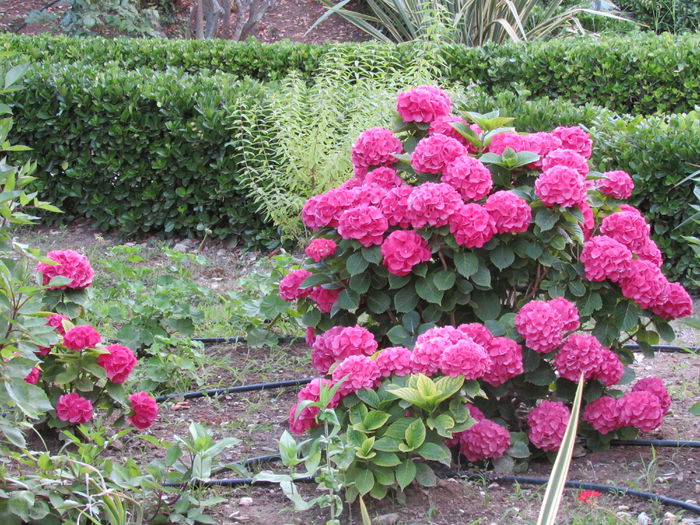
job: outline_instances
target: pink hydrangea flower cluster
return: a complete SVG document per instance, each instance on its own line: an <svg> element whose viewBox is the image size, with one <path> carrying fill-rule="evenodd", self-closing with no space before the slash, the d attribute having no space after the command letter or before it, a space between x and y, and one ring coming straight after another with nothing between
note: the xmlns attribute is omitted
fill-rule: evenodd
<svg viewBox="0 0 700 525"><path fill-rule="evenodd" d="M615 282L619 281L627 273L632 260L632 254L628 248L613 238L605 235L601 235L592 237L585 243L579 259L583 264L586 278L591 281L600 281L609 280Z"/></svg>
<svg viewBox="0 0 700 525"><path fill-rule="evenodd" d="M414 188L407 200L407 213L414 228L418 229L427 225L438 227L446 225L449 219L463 203L461 196L452 186L444 183L432 183L428 182Z"/></svg>
<svg viewBox="0 0 700 525"><path fill-rule="evenodd" d="M654 394L659 400L661 408L665 414L668 413L671 403L671 397L662 380L655 377L642 378L633 386L632 390L633 392L640 391L645 391Z"/></svg>
<svg viewBox="0 0 700 525"><path fill-rule="evenodd" d="M402 119L406 122L430 123L438 118L448 116L451 111L451 102L448 96L441 90L432 86L419 86L417 88L405 91L398 95L396 109Z"/></svg>
<svg viewBox="0 0 700 525"><path fill-rule="evenodd" d="M411 351L404 347L390 347L382 350L377 356L377 364L379 368L381 377L388 377L393 374L400 376L404 376L413 373L413 368L411 358Z"/></svg>
<svg viewBox="0 0 700 525"><path fill-rule="evenodd" d="M480 200L488 195L492 188L493 184L491 173L482 162L471 156L463 155L448 163L442 173L441 177L441 181L450 185L457 190L465 201L475 201Z"/></svg>
<svg viewBox="0 0 700 525"><path fill-rule="evenodd" d="M415 265L431 260L432 255L431 251L426 240L422 238L419 234L411 230L396 230L389 234L382 244L381 251L383 259L382 263L386 266L389 273L399 276L404 276L409 274Z"/></svg>
<svg viewBox="0 0 700 525"><path fill-rule="evenodd" d="M55 409L58 419L75 424L78 423L85 423L91 420L93 416L93 406L91 401L74 392L59 396Z"/></svg>
<svg viewBox="0 0 700 525"><path fill-rule="evenodd" d="M449 222L450 231L453 235L457 243L468 248L480 248L494 237L496 233L496 224L486 207L476 203L461 204L450 217Z"/></svg>
<svg viewBox="0 0 700 525"><path fill-rule="evenodd" d="M441 358L444 349L454 344L450 340L443 337L435 336L431 338L416 342L411 355L411 362L414 373L422 373L429 376L435 374L439 370Z"/></svg>
<svg viewBox="0 0 700 525"><path fill-rule="evenodd" d="M308 297L313 301L321 312L325 313L329 313L336 302L341 292L341 289L326 289L321 286L313 287Z"/></svg>
<svg viewBox="0 0 700 525"><path fill-rule="evenodd" d="M291 272L281 279L279 286L279 296L286 301L293 301L299 298L308 297L312 290L311 288L300 288L300 286L305 279L312 275L311 272L304 269L299 269Z"/></svg>
<svg viewBox="0 0 700 525"><path fill-rule="evenodd" d="M494 220L496 229L496 233L519 233L527 231L529 226L532 221L532 210L527 202L511 191L502 190L494 193L488 197L484 206Z"/></svg>
<svg viewBox="0 0 700 525"><path fill-rule="evenodd" d="M621 170L615 170L602 173L605 178L597 180L596 185L597 189L604 194L619 199L626 199L630 197L634 189L634 183L629 174Z"/></svg>
<svg viewBox="0 0 700 525"><path fill-rule="evenodd" d="M440 369L444 375L453 377L463 375L467 380L471 380L481 378L492 366L492 361L488 354L482 346L465 338L456 343L445 348L440 356Z"/></svg>
<svg viewBox="0 0 700 525"><path fill-rule="evenodd" d="M104 369L108 378L113 383L121 384L125 382L133 370L137 363L136 355L130 349L124 346L117 344L110 344L105 347L106 353L99 356L97 360L98 365Z"/></svg>
<svg viewBox="0 0 700 525"><path fill-rule="evenodd" d="M336 188L323 194L314 196L307 200L302 210L301 215L303 224L314 231L326 226L336 228L338 225L338 220L342 212L356 205L357 195L352 189Z"/></svg>
<svg viewBox="0 0 700 525"><path fill-rule="evenodd" d="M559 205L565 208L576 206L585 201L587 197L585 181L578 172L568 167L556 165L544 171L535 181L535 194L538 196L545 206L551 207L555 205Z"/></svg>
<svg viewBox="0 0 700 525"><path fill-rule="evenodd" d="M364 184L369 185L374 184L387 190L403 185L404 182L394 169L387 167L379 167L369 172L364 179Z"/></svg>
<svg viewBox="0 0 700 525"><path fill-rule="evenodd" d="M447 166L458 158L463 156L467 156L467 151L463 144L456 139L440 134L434 134L420 140L417 145L411 156L411 165L417 173L424 173L437 174L443 172Z"/></svg>
<svg viewBox="0 0 700 525"><path fill-rule="evenodd" d="M408 200L413 191L414 187L409 185L404 185L388 191L381 203L380 209L387 219L389 226L397 226L404 229L411 226L411 222L410 215L408 211Z"/></svg>
<svg viewBox="0 0 700 525"><path fill-rule="evenodd" d="M35 270L43 275L43 286L48 285L53 278L60 276L71 279L70 283L63 285L50 287L50 289L81 289L91 286L94 275L94 272L87 257L72 250L55 250L47 253L46 256L57 264L39 263Z"/></svg>
<svg viewBox="0 0 700 525"><path fill-rule="evenodd" d="M627 272L620 278L619 283L622 294L626 297L634 301L643 308L650 309L666 303L668 291L668 281L661 271L652 263L641 259L631 260Z"/></svg>
<svg viewBox="0 0 700 525"><path fill-rule="evenodd" d="M650 232L650 228L645 219L639 214L628 211L620 211L607 216L603 220L600 229L601 233L616 240L633 252L643 249L649 237Z"/></svg>
<svg viewBox="0 0 700 525"><path fill-rule="evenodd" d="M318 402L320 399L321 387L331 388L333 385L332 381L324 378L315 378L297 393L297 403L291 407L289 415L289 426L292 433L301 434L307 430L317 425L316 417L321 409L316 406L305 406L297 416L297 411L299 404L305 401ZM337 391L329 403L329 408L336 408L341 401L341 397Z"/></svg>
<svg viewBox="0 0 700 525"><path fill-rule="evenodd" d="M473 426L459 434L460 449L460 453L466 457L468 461L475 462L487 459L496 459L502 456L507 451L511 444L510 438L510 434L506 428L488 419L481 419Z"/></svg>
<svg viewBox="0 0 700 525"><path fill-rule="evenodd" d="M380 371L376 361L370 357L358 355L354 355L346 358L335 368L332 374L332 379L335 384L345 377L345 380L337 391L342 397L362 389L372 389L376 387L381 379Z"/></svg>
<svg viewBox="0 0 700 525"><path fill-rule="evenodd" d="M661 268L663 264L663 257L661 252L656 243L651 239L647 239L647 242L642 249L638 250L636 254L638 258L646 260L652 263L657 267Z"/></svg>
<svg viewBox="0 0 700 525"><path fill-rule="evenodd" d="M547 353L558 347L562 341L564 326L571 323L570 319L563 319L560 313L560 309L546 301L531 301L522 307L516 316L515 321L516 330L525 340L525 344L534 351L540 353Z"/></svg>
<svg viewBox="0 0 700 525"><path fill-rule="evenodd" d="M393 155L402 153L403 149L403 145L399 139L395 137L392 131L384 128L377 127L368 129L362 133L352 147L352 161L354 166L360 168L368 168L374 166L386 166L394 164L397 160Z"/></svg>
<svg viewBox="0 0 700 525"><path fill-rule="evenodd" d="M379 207L381 203L389 190L377 183L365 183L354 189L352 191L355 197L355 207L363 205L370 206Z"/></svg>
<svg viewBox="0 0 700 525"><path fill-rule="evenodd" d="M378 347L378 344L371 332L365 328L358 325L348 327L343 327L330 339L326 343L330 349L333 356L336 361L340 361L352 355L363 355L368 356L374 354Z"/></svg>
<svg viewBox="0 0 700 525"><path fill-rule="evenodd" d="M359 241L363 246L368 247L381 244L383 240L383 236L388 228L388 223L380 209L374 206L361 205L346 210L340 217L338 227L338 232L341 237L345 239L354 239Z"/></svg>
<svg viewBox="0 0 700 525"><path fill-rule="evenodd" d="M657 378L646 378L637 382L630 391L621 398L616 399L608 396L604 396L588 404L584 409L583 418L596 430L602 434L606 434L624 426L632 426L640 430L648 432L657 429L663 422L663 417L669 410L671 399L662 381Z"/></svg>
<svg viewBox="0 0 700 525"><path fill-rule="evenodd" d="M528 434L531 443L538 448L547 451L555 451L559 449L570 417L570 412L567 406L563 402L542 401L538 406L530 411L527 418L528 424L530 428Z"/></svg>
<svg viewBox="0 0 700 525"><path fill-rule="evenodd" d="M488 328L482 324L478 323L467 323L457 326L458 330L478 344L486 348L494 340L494 336Z"/></svg>
<svg viewBox="0 0 700 525"><path fill-rule="evenodd" d="M335 361L335 358L330 343L335 336L342 331L345 327L341 326L334 326L320 335L316 336L312 344L312 364L321 374L326 374Z"/></svg>
<svg viewBox="0 0 700 525"><path fill-rule="evenodd" d="M313 259L315 262L319 262L324 259L332 255L336 252L337 245L333 240L318 238L312 240L306 248L305 251L306 255Z"/></svg>
<svg viewBox="0 0 700 525"><path fill-rule="evenodd" d="M566 167L574 170L584 179L589 174L590 169L585 158L573 150L565 149L555 149L546 155L542 160L542 169L546 171L556 166Z"/></svg>
<svg viewBox="0 0 700 525"><path fill-rule="evenodd" d="M576 125L572 127L558 127L552 130L551 134L560 140L562 148L572 150L578 153L585 158L590 159L592 152L592 141L589 134Z"/></svg>
<svg viewBox="0 0 700 525"><path fill-rule="evenodd" d="M615 353L601 345L593 335L576 333L568 336L554 360L554 366L560 376L577 383L581 372L584 376L584 380L598 379L608 386L618 383L624 372L624 367Z"/></svg>
<svg viewBox="0 0 700 525"><path fill-rule="evenodd" d="M519 375L524 372L523 363L522 347L511 339L504 337L494 337L487 343L485 347L492 364L488 371L483 376L484 381L494 386L498 386Z"/></svg>
<svg viewBox="0 0 700 525"><path fill-rule="evenodd" d="M63 339L63 345L70 350L80 351L84 349L94 347L101 342L101 335L90 325L78 325L80 326L75 326L66 332Z"/></svg>
<svg viewBox="0 0 700 525"><path fill-rule="evenodd" d="M130 407L132 411L132 415L127 418L136 428L143 429L150 427L155 421L158 415L158 406L156 401L151 395L142 391L129 396Z"/></svg>
<svg viewBox="0 0 700 525"><path fill-rule="evenodd" d="M665 301L654 304L651 309L654 313L666 319L677 319L693 315L693 302L691 297L682 285L678 283L668 283L666 297Z"/></svg>

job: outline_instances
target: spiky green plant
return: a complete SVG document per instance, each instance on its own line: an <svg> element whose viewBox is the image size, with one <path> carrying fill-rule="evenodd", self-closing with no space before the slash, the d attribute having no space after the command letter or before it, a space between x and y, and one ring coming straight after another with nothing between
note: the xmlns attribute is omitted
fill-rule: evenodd
<svg viewBox="0 0 700 525"><path fill-rule="evenodd" d="M444 27L445 41L479 47L487 42L504 43L511 41L524 41L552 37L566 30L581 34L585 32L576 16L585 13L620 19L620 17L604 12L582 7L562 8L562 0L553 0L543 7L539 0L366 0L370 13L357 12L344 8L350 0L344 0L336 4L333 0L322 0L329 9L311 28L332 14L337 14L377 39L386 42L405 42L425 39L427 30L437 24Z"/></svg>

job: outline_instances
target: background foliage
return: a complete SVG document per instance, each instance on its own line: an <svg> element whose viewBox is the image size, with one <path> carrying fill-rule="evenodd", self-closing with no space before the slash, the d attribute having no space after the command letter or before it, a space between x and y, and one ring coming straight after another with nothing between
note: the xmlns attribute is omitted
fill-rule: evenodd
<svg viewBox="0 0 700 525"><path fill-rule="evenodd" d="M638 35L629 40L568 40L475 48L426 44L424 50L372 43L319 46L285 43L276 44L175 41L76 39L61 37L0 36L0 46L18 49L44 62L28 74L27 89L12 94L12 101L21 107L19 140L34 144L41 191L67 213L49 220L67 220L88 215L101 229L117 228L126 235L154 232L182 236L202 236L206 232L251 246L269 246L304 234L297 215L306 197L333 186L351 174L346 152L361 130L377 124L376 116L391 109L382 105L386 93L429 81L450 89L461 110L488 111L495 108L515 117L519 130L546 131L558 125L584 125L596 139L595 162L605 169L618 168L634 174L638 190L632 198L655 223L655 239L666 255L670 278L688 275L693 262L692 250L682 238L689 228L675 229L690 215L691 184L673 186L694 171L700 152L700 116L690 108L700 101L700 36ZM659 110L689 112L632 117L626 112L651 113Z"/></svg>
<svg viewBox="0 0 700 525"><path fill-rule="evenodd" d="M439 75L442 84L457 82L479 85L494 93L512 88L513 82L526 84L534 97L553 96L579 102L592 102L619 112L648 113L689 111L700 102L700 35L671 35L635 34L597 40L590 38L566 39L472 48L458 45L442 45L435 52L445 64ZM100 67L115 61L122 70L145 68L161 71L174 68L193 73L227 72L236 78L249 77L259 80L278 80L297 70L306 81L311 82L324 70L320 65L329 54L341 53L350 64L356 59L363 67L347 80L351 82L359 75L377 75L381 78L390 72L402 73L413 57L413 45L351 44L313 45L284 42L270 45L252 41L246 43L117 39L113 40L43 36L30 38L16 35L0 35L0 49L9 49L26 54L33 61L51 63L80 63L89 68Z"/></svg>

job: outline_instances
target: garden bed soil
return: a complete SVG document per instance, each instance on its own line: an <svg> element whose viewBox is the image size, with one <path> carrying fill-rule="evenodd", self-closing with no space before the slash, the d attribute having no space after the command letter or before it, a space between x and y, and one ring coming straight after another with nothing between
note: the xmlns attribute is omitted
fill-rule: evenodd
<svg viewBox="0 0 700 525"><path fill-rule="evenodd" d="M255 27L252 36L263 42L269 43L284 40L309 43L364 41L369 39L368 34L336 15L330 17L311 31L308 31L314 23L327 10L319 0L276 0ZM19 29L28 13L48 5L49 0L2 0L0 7L0 31L18 31L22 34L38 34L48 32L55 32L49 24L30 24ZM161 21L168 37L181 38L185 33L191 7L195 4L194 0L177 0L173 17ZM60 1L47 10L62 16L71 6L67 1ZM356 10L360 2L355 0L345 7ZM235 23L235 13L231 22Z"/></svg>
<svg viewBox="0 0 700 525"><path fill-rule="evenodd" d="M190 422L199 422L209 427L217 438L232 436L241 440L240 444L223 452L220 463L235 462L258 456L277 453L277 439L287 427L288 414L299 387L187 400L174 399L161 404L161 416L146 433L171 442L176 435L185 437ZM390 523L404 524L525 523L536 518L544 491L542 487L516 486L508 483L443 480L432 489L408 488L404 502L389 498L381 502L367 501L375 525ZM605 451L584 454L574 459L569 479L607 484L657 493L682 500L700 501L700 455L696 449L618 447ZM71 248L89 254L104 255L107 247L126 242L131 242L156 253L163 242L178 250L203 254L209 263L205 266L191 265L194 279L203 286L216 285L220 290L233 288L252 262L267 254L245 252L218 241L209 241L202 246L195 240L162 241L154 237L135 242L95 231L86 221L79 221L66 228L41 228L22 231L22 241L45 250ZM220 387L314 376L308 348L303 343L275 348L249 348L242 345L215 345L207 349L212 364L202 376L204 382L190 389ZM639 436L648 439L700 440L700 427L687 410L700 399L700 357L696 355L658 353L654 360L639 356L634 368L638 377L657 376L664 380L673 398L673 404L663 426L655 432ZM226 497L226 501L214 509L216 524L238 523L323 524L328 516L317 510L297 514L278 488L273 486L257 487L246 486L233 489L215 488L206 490ZM581 491L571 490L564 498L563 523L624 523L635 523L642 512L666 524L683 515L678 509L631 497L603 495L588 506L575 498ZM144 464L163 453L132 435L116 455L127 452ZM675 322L679 344L699 346L698 333L686 326ZM552 464L545 461L532 461L527 475L547 478ZM353 507L353 513L342 516L342 524L361 524L357 508ZM314 497L314 485L299 487L304 496ZM159 264L156 257L148 260L148 264ZM663 518L668 511L675 517ZM280 468L273 463L265 468Z"/></svg>
<svg viewBox="0 0 700 525"><path fill-rule="evenodd" d="M172 442L174 435L184 436L191 421L207 424L218 438L233 436L241 440L239 445L225 451L220 459L221 463L241 461L253 457L277 453L277 439L287 427L289 408L295 403L297 387L292 388L194 399L183 402L176 399L161 405L161 416L147 433ZM447 479L430 489L412 488L406 491L406 502L388 499L382 502L368 501L370 513L376 523L400 523L404 524L521 523L536 519L544 488L524 485L517 487L505 482L481 482ZM573 461L569 479L604 484L653 492L677 499L700 501L700 455L696 449L632 447L615 447L605 451L583 453ZM674 354L658 354L654 360L643 359L634 366L638 376L653 374L664 379L673 397L671 412L660 430L639 436L646 439L700 440L697 419L687 413L690 405L700 399L700 357ZM318 511L296 513L277 487L248 487L208 489L228 499L215 510L215 522L265 524L273 520L291 524L323 524L328 517ZM302 359L309 352L302 344L279 349L218 346L215 351L218 357L228 354L235 367L248 372L236 377L236 384L313 376L313 371ZM667 512L680 516L679 510L632 497L604 495L597 499L594 506L584 504L575 498L582 491L570 490L565 497L565 513L571 518L593 512L618 514L620 524L628 517L635 520L640 513L661 517ZM280 352L289 354L296 366L288 366L284 372L259 371L269 363L279 362ZM547 478L552 465L544 460L532 461L527 476ZM344 516L341 522L345 524L362 523L355 507L354 514ZM163 452L143 448L144 463ZM314 485L301 485L300 490L304 496L314 497ZM252 505L248 505L243 497L252 497ZM264 468L279 468L279 464L270 464ZM130 444L126 448L132 452L137 446Z"/></svg>

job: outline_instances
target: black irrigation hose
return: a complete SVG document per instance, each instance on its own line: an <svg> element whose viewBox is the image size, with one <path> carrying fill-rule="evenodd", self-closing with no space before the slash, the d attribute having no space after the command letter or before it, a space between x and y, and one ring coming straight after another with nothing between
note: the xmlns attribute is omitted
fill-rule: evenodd
<svg viewBox="0 0 700 525"><path fill-rule="evenodd" d="M606 493L628 495L656 501L690 511L700 515L700 506L684 501L653 493L601 484L575 481L567 481L564 487L577 489L594 490ZM522 476L515 476L485 473L477 473L466 471L445 471L437 474L444 479L460 478L477 481L486 479L490 481L513 482L524 484L545 485L549 480L545 478L537 478ZM198 487L211 487L215 486L232 487L247 485L269 485L274 483L266 481L253 481L253 478L227 478L203 481L196 480L191 483ZM264 456L249 460L245 463L274 461L280 456ZM175 483L171 482L162 484L169 487L187 487L188 483ZM303 477L294 481L307 483L313 481L313 477Z"/></svg>
<svg viewBox="0 0 700 525"><path fill-rule="evenodd" d="M52 0L41 8L40 7L39 12L42 12L63 0ZM28 25L24 21L19 27L14 30L12 31L17 34Z"/></svg>
<svg viewBox="0 0 700 525"><path fill-rule="evenodd" d="M657 345L651 345L651 348L656 351L667 353L700 353L700 347L688 346ZM634 350L639 350L640 346L637 344L627 344L622 347Z"/></svg>
<svg viewBox="0 0 700 525"><path fill-rule="evenodd" d="M614 494L621 494L634 496L657 501L661 503L678 507L695 513L700 515L700 506L698 505L657 494L630 489L601 484L575 481L567 481L565 485L568 488L591 490ZM440 476L443 477L454 478L459 477L472 480L482 480L514 482L526 484L543 485L548 482L548 478L537 478L521 476L514 476L485 473L476 473L465 471L447 471Z"/></svg>
<svg viewBox="0 0 700 525"><path fill-rule="evenodd" d="M611 446L647 446L660 447L683 448L687 447L690 448L700 448L700 441L688 441L666 440L634 439L636 440L621 440L613 439L610 443Z"/></svg>
<svg viewBox="0 0 700 525"><path fill-rule="evenodd" d="M206 345L211 344L220 344L224 343L235 344L246 344L247 341L245 337L195 337L191 340L201 342ZM700 347L688 346L656 345L650 345L653 350L665 353L700 353ZM304 337L285 336L278 339L279 344L292 344L305 341ZM632 350L640 350L639 344L627 344L623 347Z"/></svg>
<svg viewBox="0 0 700 525"><path fill-rule="evenodd" d="M180 393L167 394L156 397L156 402L162 402L171 399L181 398L188 399L214 396L233 393L241 393L245 392L258 391L304 385L309 383L315 378L305 378L301 379L297 379L274 382L266 383L260 383L230 387Z"/></svg>

